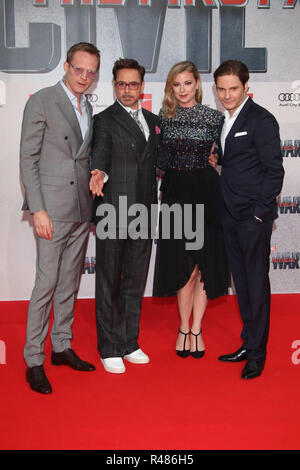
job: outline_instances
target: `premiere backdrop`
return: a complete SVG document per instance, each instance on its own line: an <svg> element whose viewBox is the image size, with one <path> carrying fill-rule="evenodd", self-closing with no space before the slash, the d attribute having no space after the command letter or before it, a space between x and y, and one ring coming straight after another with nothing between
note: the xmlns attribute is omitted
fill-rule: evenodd
<svg viewBox="0 0 300 470"><path fill-rule="evenodd" d="M102 60L99 79L88 92L95 113L99 113L114 102L111 71L114 61L120 57L136 57L146 68L146 86L142 98L144 107L158 114L160 108L167 72L174 63L185 59L194 61L201 73L204 93L203 103L222 110L215 94L212 73L223 60L234 58L246 63L251 73L249 92L255 101L272 112L279 121L285 170L286 174L283 189L278 201L278 218L275 223L270 258L270 274L273 293L300 292L300 186L299 182L300 170L300 1L281 0L27 0L0 0L0 126L1 148L0 197L1 219L0 246L0 300L18 300L30 298L35 272L35 239L30 215L21 212L23 189L19 175L19 147L22 113L29 95L44 87L54 84L63 77L63 64L69 46L80 41L93 42L101 51ZM95 236L92 228L78 297L94 297ZM154 241L151 262L145 295L151 295L155 245Z"/></svg>

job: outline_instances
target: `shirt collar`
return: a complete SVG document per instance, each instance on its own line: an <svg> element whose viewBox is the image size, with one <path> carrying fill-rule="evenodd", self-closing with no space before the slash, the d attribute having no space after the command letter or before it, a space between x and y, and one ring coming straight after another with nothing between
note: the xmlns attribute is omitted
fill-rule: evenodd
<svg viewBox="0 0 300 470"><path fill-rule="evenodd" d="M229 112L226 109L224 112L225 120L233 119L237 117L238 113L239 114L246 102L249 98L249 96L246 97L246 98L233 114L230 116Z"/></svg>
<svg viewBox="0 0 300 470"><path fill-rule="evenodd" d="M141 104L139 100L138 104L138 108L139 109L135 110L129 107L125 107L117 98L117 102L129 113L133 111L139 111L143 108L141 108Z"/></svg>
<svg viewBox="0 0 300 470"><path fill-rule="evenodd" d="M78 102L77 97L69 90L63 81L62 79L61 82L60 82L67 95L74 106L75 105L77 108ZM81 107L86 105L86 97L83 93L80 100L80 103Z"/></svg>

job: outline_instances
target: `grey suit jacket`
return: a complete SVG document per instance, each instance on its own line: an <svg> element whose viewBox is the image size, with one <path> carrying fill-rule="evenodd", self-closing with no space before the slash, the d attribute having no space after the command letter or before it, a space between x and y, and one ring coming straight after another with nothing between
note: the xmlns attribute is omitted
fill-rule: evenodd
<svg viewBox="0 0 300 470"><path fill-rule="evenodd" d="M22 126L20 154L20 168L22 180L25 188L25 198L22 210L29 209L31 213L42 210L46 210L52 220L71 222L89 221L91 217L92 199L89 189L90 171L90 146L92 135L92 106L87 101L87 110L89 114L89 129L83 141L79 124L73 107L61 84L58 83L54 86L42 89L30 97L25 107Z"/></svg>

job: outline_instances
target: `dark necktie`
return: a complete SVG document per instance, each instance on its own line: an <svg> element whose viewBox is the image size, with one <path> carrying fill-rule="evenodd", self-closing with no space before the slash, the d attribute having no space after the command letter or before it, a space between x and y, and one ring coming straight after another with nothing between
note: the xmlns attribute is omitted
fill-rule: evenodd
<svg viewBox="0 0 300 470"><path fill-rule="evenodd" d="M142 124L138 118L138 116L139 110L135 110L137 111L130 111L130 115L132 116L134 120L137 124L141 130L144 135L145 135L145 134Z"/></svg>

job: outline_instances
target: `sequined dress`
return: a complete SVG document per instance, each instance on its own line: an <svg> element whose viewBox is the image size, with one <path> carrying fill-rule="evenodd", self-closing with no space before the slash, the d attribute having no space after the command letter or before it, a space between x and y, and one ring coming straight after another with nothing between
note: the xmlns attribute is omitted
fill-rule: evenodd
<svg viewBox="0 0 300 470"><path fill-rule="evenodd" d="M178 107L172 119L163 118L161 114L161 130L162 144L168 160L168 168L161 184L162 198L161 203L170 205L179 204L182 210L182 236L178 239L178 226L171 222L170 237L163 230L162 211L160 217L153 288L153 295L162 297L175 295L187 282L196 265L198 265L208 298L212 299L223 295L227 293L229 282L229 272L220 223L220 208L221 198L219 184L219 174L208 162L211 148L218 135L222 113L203 105L197 104L190 108ZM193 233L199 232L200 217L196 210L196 204L204 204L204 242L203 247L198 249L196 241L190 238L191 228ZM189 204L190 211L183 210ZM187 250L187 243L191 244Z"/></svg>

